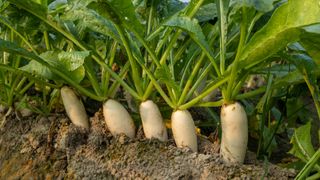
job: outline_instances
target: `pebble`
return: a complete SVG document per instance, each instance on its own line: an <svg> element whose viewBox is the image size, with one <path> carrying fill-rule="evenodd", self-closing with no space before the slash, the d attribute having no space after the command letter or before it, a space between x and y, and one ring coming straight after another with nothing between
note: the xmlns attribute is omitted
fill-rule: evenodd
<svg viewBox="0 0 320 180"><path fill-rule="evenodd" d="M31 109L25 108L21 108L19 111L22 117L31 117L29 116L33 115L33 111L29 110Z"/></svg>
<svg viewBox="0 0 320 180"><path fill-rule="evenodd" d="M0 104L0 113L5 113L5 112L7 109L7 107L3 105Z"/></svg>
<svg viewBox="0 0 320 180"><path fill-rule="evenodd" d="M120 136L118 140L120 144L123 144L121 145L125 144L125 137L124 136Z"/></svg>

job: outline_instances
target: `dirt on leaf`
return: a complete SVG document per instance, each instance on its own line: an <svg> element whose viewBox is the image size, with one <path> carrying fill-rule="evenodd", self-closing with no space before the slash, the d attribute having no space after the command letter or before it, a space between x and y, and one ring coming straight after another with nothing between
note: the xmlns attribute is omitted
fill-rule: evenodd
<svg viewBox="0 0 320 180"><path fill-rule="evenodd" d="M268 179L293 179L296 173L294 170L285 169L273 164L256 160L253 153L248 152L245 165L228 165L223 162L217 151L219 144L210 142L207 138L198 136L199 152L195 153L187 148L177 148L174 143L171 136L169 141L164 143L156 140L151 140L145 139L141 127L138 131L135 139L130 139L124 136L113 137L107 129L100 110L90 120L91 128L88 130L76 127L70 123L70 120L63 114L55 114L48 117L38 116L33 116L26 118L17 118L14 113L8 117L5 125L0 131L0 179L96 179L108 179L112 178L139 179L256 179L264 177Z"/></svg>

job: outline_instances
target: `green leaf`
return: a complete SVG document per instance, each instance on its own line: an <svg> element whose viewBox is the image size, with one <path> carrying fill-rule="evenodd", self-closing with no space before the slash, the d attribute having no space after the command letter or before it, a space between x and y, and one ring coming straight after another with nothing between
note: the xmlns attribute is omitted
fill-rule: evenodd
<svg viewBox="0 0 320 180"><path fill-rule="evenodd" d="M278 88L285 87L292 85L297 84L304 82L304 80L303 76L298 69L294 71L290 72L286 75L282 77L278 78L275 79L273 84L272 87L274 89Z"/></svg>
<svg viewBox="0 0 320 180"><path fill-rule="evenodd" d="M220 70L222 74L224 73L225 69L226 51L227 36L228 28L228 24L227 17L229 5L229 0L218 0L216 6L217 4L218 15L219 19L219 23L220 41Z"/></svg>
<svg viewBox="0 0 320 180"><path fill-rule="evenodd" d="M98 0L98 2L94 2L89 5L89 7L94 9L103 16L108 19L112 20L114 23L119 24L123 24L128 28L142 35L144 34L144 29L142 25L139 21L136 15L134 6L133 5L131 0Z"/></svg>
<svg viewBox="0 0 320 180"><path fill-rule="evenodd" d="M270 156L273 151L273 150L277 148L277 144L276 139L271 137L275 137L273 135L273 133L276 133L273 129L266 127L263 128L263 134L262 132L263 138L263 148L266 153ZM272 138L271 140L270 138Z"/></svg>
<svg viewBox="0 0 320 180"><path fill-rule="evenodd" d="M74 21L79 20L79 22L83 27L87 27L93 31L100 33L106 36L110 36L111 37L119 42L120 42L120 38L113 24L110 20L106 19L101 16L96 12L93 10L81 7L83 8L79 9L76 9L68 11L60 18L64 20Z"/></svg>
<svg viewBox="0 0 320 180"><path fill-rule="evenodd" d="M82 93L91 98L96 100L101 101L105 100L105 97L98 96L92 93L85 88L79 85L79 80L76 82L69 71L65 71L63 68L59 68L56 66L51 65L48 61L48 59L44 59L41 57L29 52L26 50L22 48L11 42L0 39L0 52L3 51L13 54L20 55L25 57L28 59L34 60L41 64L44 68L45 67L49 68L52 72L58 76L70 85L74 87ZM57 62L51 61L57 64L60 64ZM58 57L56 55L56 61L57 61Z"/></svg>
<svg viewBox="0 0 320 180"><path fill-rule="evenodd" d="M218 71L218 67L217 67L216 63L213 58L214 56L214 54L210 47L206 38L197 20L196 19L192 19L186 16L179 16L175 15L177 16L173 16L165 22L163 24L164 26L177 27L187 31L190 36L201 48L207 55L207 56L211 62L215 67L216 71Z"/></svg>
<svg viewBox="0 0 320 180"><path fill-rule="evenodd" d="M210 50L209 46L203 33L201 28L196 19L192 19L186 16L180 16L174 15L176 16L173 16L165 22L163 24L164 26L177 27L178 27L188 32L190 35L191 36L197 39L204 45L206 49Z"/></svg>
<svg viewBox="0 0 320 180"><path fill-rule="evenodd" d="M296 179L298 180L303 179L314 179L319 178L320 172L319 165L318 167L317 162L319 162L320 156L320 147L317 151L306 164L295 178ZM316 177L311 177L313 176L307 177L309 176L311 171L312 171L314 167L316 167L318 171L318 173L314 175L316 175Z"/></svg>
<svg viewBox="0 0 320 180"><path fill-rule="evenodd" d="M300 70L301 73L308 74L310 76L314 76L317 69L319 68L312 59L308 56L304 54L299 54L295 55L292 55L287 57L287 59L295 65L298 70Z"/></svg>
<svg viewBox="0 0 320 180"><path fill-rule="evenodd" d="M195 16L196 19L200 22L208 21L214 19L217 15L217 9L215 3L209 3L207 4L206 4L200 7Z"/></svg>
<svg viewBox="0 0 320 180"><path fill-rule="evenodd" d="M45 17L46 19L47 13L47 6L42 5L38 3L33 0L8 0L10 3L14 4L20 8L27 9L40 16L41 17Z"/></svg>
<svg viewBox="0 0 320 180"><path fill-rule="evenodd" d="M306 49L307 53L311 56L317 65L320 66L320 34L316 33L315 33L304 31L302 34L300 42L301 42L302 46Z"/></svg>
<svg viewBox="0 0 320 180"><path fill-rule="evenodd" d="M276 10L271 18L267 24L255 34L244 48L240 57L242 61L240 66L249 68L264 61L268 57L269 57L277 52L287 46L287 44L298 40L301 33L301 27L313 24L320 22L320 11L319 4L318 0L310 0L306 1L296 0L290 0L289 2L281 6Z"/></svg>
<svg viewBox="0 0 320 180"><path fill-rule="evenodd" d="M80 51L70 52L60 52L60 53L52 51L48 51L44 53L39 56L44 59L47 63L56 68L59 69L69 75L70 78L79 84L85 75L85 71L83 66L84 60L88 55L89 57L89 52L85 51L81 52ZM36 61L31 61L30 63L20 68L21 69L28 72L33 73L48 79L53 80L60 80L60 78L53 73L50 68Z"/></svg>
<svg viewBox="0 0 320 180"><path fill-rule="evenodd" d="M36 55L30 52L25 49L18 46L14 43L7 41L4 40L0 38L0 51L3 51L14 54L18 54L29 58L34 59L40 62L43 62L43 60Z"/></svg>
<svg viewBox="0 0 320 180"><path fill-rule="evenodd" d="M275 0L233 0L232 4L233 3L239 3L241 6L252 7L259 11L263 12L267 12L272 10L274 6L273 5L273 4Z"/></svg>
<svg viewBox="0 0 320 180"><path fill-rule="evenodd" d="M54 75L49 68L36 61L32 60L26 65L18 69L20 69L24 71L29 72L29 73L37 75L49 80L55 80L60 79Z"/></svg>
<svg viewBox="0 0 320 180"><path fill-rule="evenodd" d="M59 9L64 9L67 5L67 1L65 0L56 0L52 2L48 5L48 8L49 12L53 12L61 10Z"/></svg>
<svg viewBox="0 0 320 180"><path fill-rule="evenodd" d="M71 52L61 52L58 54L58 58L61 63L67 70L72 71L76 70L77 69L83 65L85 58L89 56L90 55L89 51L75 51Z"/></svg>
<svg viewBox="0 0 320 180"><path fill-rule="evenodd" d="M306 106L304 102L303 103L303 98L299 98L295 97L287 100L286 105L286 109L287 111L285 116L289 118L287 120L289 125L291 124L295 124L296 121L298 117L302 114L307 115L302 112L304 112L311 113L307 111L306 111L304 107ZM303 119L300 120L306 123L308 119L309 120L308 116L304 116Z"/></svg>
<svg viewBox="0 0 320 180"><path fill-rule="evenodd" d="M307 161L312 157L315 152L311 140L310 129L311 131L311 122L308 122L307 124L300 127L296 129L295 130L294 134L291 140L291 143L293 146L289 153L297 157L305 162L309 162Z"/></svg>
<svg viewBox="0 0 320 180"><path fill-rule="evenodd" d="M155 75L156 79L161 82L164 83L174 90L178 97L181 93L181 90L178 82L175 82L170 71L169 67L165 65L162 65L161 67L156 70Z"/></svg>

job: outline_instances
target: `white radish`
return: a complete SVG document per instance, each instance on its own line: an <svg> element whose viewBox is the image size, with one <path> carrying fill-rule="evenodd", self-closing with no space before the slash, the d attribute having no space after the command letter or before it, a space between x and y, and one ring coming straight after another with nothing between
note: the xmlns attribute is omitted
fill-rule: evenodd
<svg viewBox="0 0 320 180"><path fill-rule="evenodd" d="M192 151L197 152L198 147L197 146L197 137L194 122L190 113L186 110L178 110L173 112L171 118L171 122L172 130L175 142L178 147L189 147Z"/></svg>
<svg viewBox="0 0 320 180"><path fill-rule="evenodd" d="M229 164L234 163L238 163L243 164L246 152L248 139L248 127L247 116L245 111L241 104L237 102L230 104L223 104L221 111L221 117L222 135L220 152L225 162Z"/></svg>
<svg viewBox="0 0 320 180"><path fill-rule="evenodd" d="M134 138L135 136L135 126L133 121L127 110L123 107L123 105L116 101L111 99L108 99L103 105L103 112L104 118L109 130L110 130L111 134L115 136L115 135L124 134L130 138Z"/></svg>
<svg viewBox="0 0 320 180"><path fill-rule="evenodd" d="M158 106L152 101L151 100L147 100L147 101L141 103L139 108L144 132L145 135L147 139L155 138L159 139L161 141L167 141L168 137L167 132L167 130L160 112Z"/></svg>
<svg viewBox="0 0 320 180"><path fill-rule="evenodd" d="M65 86L66 87L61 88L61 96L66 112L72 123L78 126L88 129L89 127L88 117L86 112L84 106L81 101L76 95L73 91L73 90Z"/></svg>

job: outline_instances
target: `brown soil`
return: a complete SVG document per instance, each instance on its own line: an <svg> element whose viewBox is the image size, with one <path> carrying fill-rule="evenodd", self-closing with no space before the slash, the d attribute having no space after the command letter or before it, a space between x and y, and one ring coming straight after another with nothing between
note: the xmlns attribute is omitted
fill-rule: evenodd
<svg viewBox="0 0 320 180"><path fill-rule="evenodd" d="M217 152L218 145L212 143L204 137L199 137L198 140L200 149L198 153L194 153L186 148L182 149L176 148L172 139L168 142L162 143L156 140L148 140L144 138L141 129L138 131L136 139L129 139L124 136L112 137L108 131L100 111L90 119L91 127L89 131L73 126L70 122L63 114L56 114L49 117L36 116L20 119L13 114L7 118L7 122L0 131L0 179L107 179L114 178L137 179L256 179L264 177L270 179L293 179L296 173L292 170L284 169L272 164L256 161L253 153L248 152L245 165L227 165L222 162Z"/></svg>

